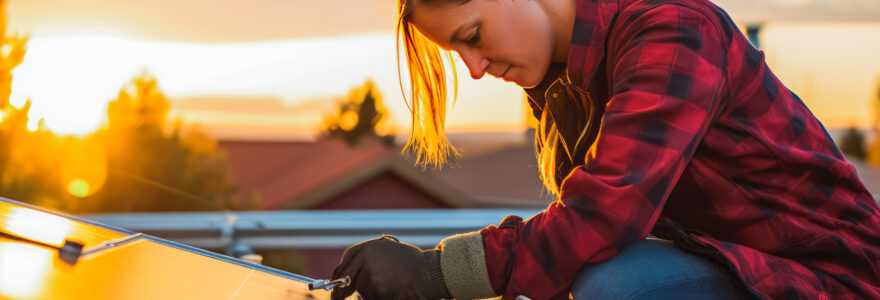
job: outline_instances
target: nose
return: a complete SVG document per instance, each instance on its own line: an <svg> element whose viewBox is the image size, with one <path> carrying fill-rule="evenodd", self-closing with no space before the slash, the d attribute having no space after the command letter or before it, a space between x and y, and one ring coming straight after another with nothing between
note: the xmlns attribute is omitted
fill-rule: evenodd
<svg viewBox="0 0 880 300"><path fill-rule="evenodd" d="M482 56L477 53L469 51L460 51L459 53L462 59L465 63L471 74L472 78L476 79L480 79L485 73L489 65L490 61L486 58Z"/></svg>

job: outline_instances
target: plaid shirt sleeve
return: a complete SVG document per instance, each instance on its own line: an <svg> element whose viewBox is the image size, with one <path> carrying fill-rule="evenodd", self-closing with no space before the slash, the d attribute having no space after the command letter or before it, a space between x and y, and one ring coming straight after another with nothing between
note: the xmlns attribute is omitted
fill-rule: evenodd
<svg viewBox="0 0 880 300"><path fill-rule="evenodd" d="M540 213L526 221L514 216L506 218L497 226L491 226L481 230L489 279L495 292L508 300L522 294L533 299L568 298L570 285L582 266L612 258L629 245L646 237L659 217L666 199L677 182L708 128L726 101L720 97L727 86L724 63L727 51L722 41L719 26L711 19L696 10L675 4L659 6L620 22L627 22L609 44L621 46L609 49L608 63L613 63L612 95L606 106L599 134L587 155L584 165L574 168L561 184L561 198Z"/></svg>

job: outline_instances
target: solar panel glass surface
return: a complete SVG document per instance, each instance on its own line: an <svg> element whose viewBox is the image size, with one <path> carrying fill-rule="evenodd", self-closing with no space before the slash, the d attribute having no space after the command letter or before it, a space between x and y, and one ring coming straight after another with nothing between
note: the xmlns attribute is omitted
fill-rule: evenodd
<svg viewBox="0 0 880 300"><path fill-rule="evenodd" d="M323 290L309 291L307 285L309 278L246 262L225 256L146 235L137 236L129 242L81 256L73 265L59 259L58 250L51 248L61 246L66 241L81 243L86 253L105 242L131 236L136 233L56 213L0 198L0 230L8 235L0 238L0 299L329 299L329 293ZM46 245L37 245L23 240L36 241Z"/></svg>

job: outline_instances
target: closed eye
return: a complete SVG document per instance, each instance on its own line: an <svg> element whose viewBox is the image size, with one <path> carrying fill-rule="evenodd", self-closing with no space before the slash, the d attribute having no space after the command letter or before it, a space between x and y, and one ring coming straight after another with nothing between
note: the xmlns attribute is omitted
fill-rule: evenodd
<svg viewBox="0 0 880 300"><path fill-rule="evenodd" d="M474 32L474 33L466 42L467 44L472 46L476 46L479 44L480 40L480 27L477 27Z"/></svg>

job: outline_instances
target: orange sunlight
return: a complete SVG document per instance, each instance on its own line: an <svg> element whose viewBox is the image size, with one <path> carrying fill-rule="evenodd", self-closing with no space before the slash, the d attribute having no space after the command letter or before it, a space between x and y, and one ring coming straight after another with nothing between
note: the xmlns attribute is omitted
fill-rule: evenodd
<svg viewBox="0 0 880 300"><path fill-rule="evenodd" d="M70 147L67 159L62 160L60 174L61 186L65 187L70 194L77 197L82 198L92 195L99 190L104 184L108 175L108 159L104 149L101 144L88 141L81 141Z"/></svg>
<svg viewBox="0 0 880 300"><path fill-rule="evenodd" d="M105 118L106 103L115 97L121 87L138 70L129 63L131 56L136 54L131 47L120 47L120 43L125 40L118 37L69 36L57 39L59 44L48 46L39 38L32 39L28 46L28 51L22 64L13 71L12 92L9 103L19 109L30 97L32 104L29 114L28 130L36 130L40 119L44 120L47 129L60 134L87 135L97 129ZM112 49L119 55L108 55L94 52L93 49ZM90 47L80 47L86 43Z"/></svg>
<svg viewBox="0 0 880 300"><path fill-rule="evenodd" d="M372 78L384 96L390 112L390 123L408 129L409 113L400 95L395 56L393 34L383 33L291 40L218 44L208 44L150 41L118 36L69 35L31 38L23 63L13 71L11 104L19 108L30 97L32 105L29 115L35 129L40 118L44 120L46 129L59 134L85 135L100 127L105 118L106 104L117 96L120 89L131 77L145 68L156 76L160 88L172 101L202 96L219 96L243 99L251 97L272 97L290 106L316 99L326 99L344 95L353 86L359 85L367 78ZM470 81L467 69L459 61L460 95L448 124L485 124L491 126L510 126L522 123L522 90L514 85L494 78ZM312 127L321 114L309 117L281 114L273 110L261 111L233 111L222 113L219 120L240 125L265 124L266 117L282 117L280 121L306 128ZM209 109L174 110L173 102L171 108L188 122L216 122L217 118L203 120L198 117L217 114Z"/></svg>
<svg viewBox="0 0 880 300"><path fill-rule="evenodd" d="M406 130L409 126L409 112L399 93L393 34L381 33L304 39L213 44L148 41L117 35L106 36L80 35L32 37L23 63L14 72L10 104L20 108L30 97L32 104L28 129L37 130L41 118L46 129L59 134L85 135L100 127L105 119L106 104L117 96L120 88L133 76L145 68L156 76L160 88L172 102L172 118L179 116L189 123L201 123L216 138L266 136L291 137L291 130L304 137L315 134L314 127L323 113L299 109L279 110L275 107L260 107L249 100L258 97L275 99L288 108L317 99L334 99L370 77L374 80L390 113L389 125ZM870 54L880 51L880 42L864 38L880 31L880 24L819 24L775 23L764 26L761 37L768 63L784 83L801 96L816 115L828 128L870 124L870 103L880 70L880 59ZM448 131L516 131L524 127L523 95L520 88L493 78L471 80L463 63L459 62L460 91L458 100L448 116ZM177 109L175 102L191 98L224 96L252 108L247 110L224 108L222 103Z"/></svg>

